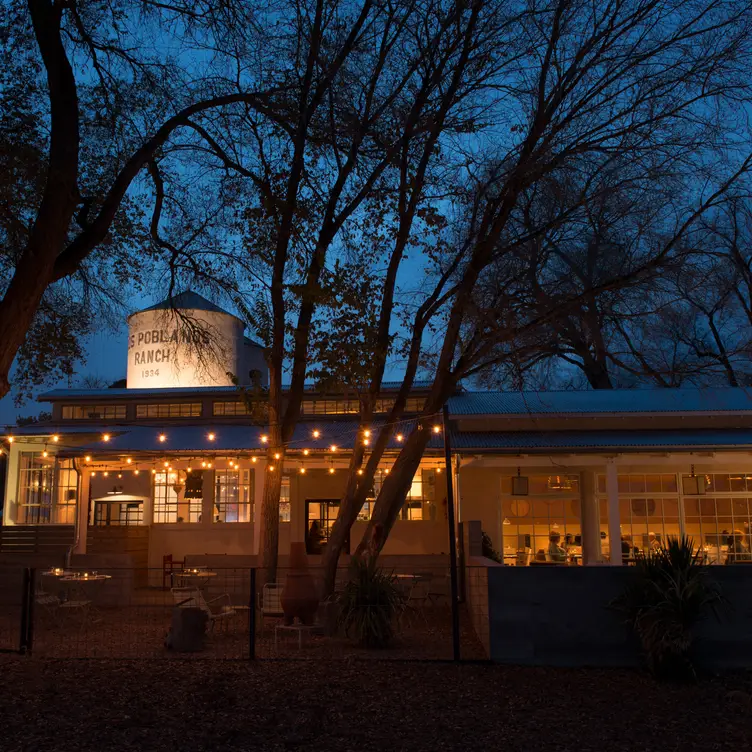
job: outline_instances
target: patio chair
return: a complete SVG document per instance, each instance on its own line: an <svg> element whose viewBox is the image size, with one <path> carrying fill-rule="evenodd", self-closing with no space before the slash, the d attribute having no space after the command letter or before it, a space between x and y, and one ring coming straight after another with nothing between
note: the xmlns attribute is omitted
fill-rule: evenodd
<svg viewBox="0 0 752 752"><path fill-rule="evenodd" d="M185 559L179 560L173 559L173 554L163 555L163 590L166 590L168 586L167 583L168 577L172 587L173 584L173 574L185 568Z"/></svg>
<svg viewBox="0 0 752 752"><path fill-rule="evenodd" d="M225 593L215 598L207 600L200 589L186 588L170 588L177 608L198 608L206 613L212 630L216 622L227 623L228 619L237 613L231 602L229 594Z"/></svg>
<svg viewBox="0 0 752 752"><path fill-rule="evenodd" d="M38 589L35 593L35 605L41 608L41 613L44 613L52 622L57 623L59 614L59 608L61 604L61 599L55 595Z"/></svg>
<svg viewBox="0 0 752 752"><path fill-rule="evenodd" d="M261 628L260 633L263 634L264 623L266 618L282 618L284 614L281 603L281 598L283 587L280 583L265 583L259 596L259 609L261 620Z"/></svg>

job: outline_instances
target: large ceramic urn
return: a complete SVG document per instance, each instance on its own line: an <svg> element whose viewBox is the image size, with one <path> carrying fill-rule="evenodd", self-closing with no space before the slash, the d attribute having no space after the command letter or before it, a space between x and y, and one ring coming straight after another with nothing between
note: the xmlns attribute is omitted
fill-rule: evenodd
<svg viewBox="0 0 752 752"><path fill-rule="evenodd" d="M289 568L280 600L284 615L284 623L288 625L292 624L296 618L304 625L313 625L318 606L318 596L314 580L309 570L304 542L290 543L290 551Z"/></svg>

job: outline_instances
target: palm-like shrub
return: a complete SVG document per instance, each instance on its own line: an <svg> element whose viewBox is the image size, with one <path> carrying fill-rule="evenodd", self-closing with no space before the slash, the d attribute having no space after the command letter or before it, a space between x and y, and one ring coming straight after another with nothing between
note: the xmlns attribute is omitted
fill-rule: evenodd
<svg viewBox="0 0 752 752"><path fill-rule="evenodd" d="M666 544L638 559L633 576L622 594L611 604L623 613L639 639L650 670L659 678L687 678L696 676L690 655L693 642L693 628L710 614L720 619L722 607L726 605L719 586L710 576L709 567L703 564L699 552L693 552L692 538L669 538Z"/></svg>
<svg viewBox="0 0 752 752"><path fill-rule="evenodd" d="M366 557L365 561L353 560L350 579L338 599L339 610L338 617L338 624L345 634L363 647L374 648L384 648L390 644L394 636L394 622L399 611L404 602L404 596L397 586L395 576L376 566L374 558Z"/></svg>

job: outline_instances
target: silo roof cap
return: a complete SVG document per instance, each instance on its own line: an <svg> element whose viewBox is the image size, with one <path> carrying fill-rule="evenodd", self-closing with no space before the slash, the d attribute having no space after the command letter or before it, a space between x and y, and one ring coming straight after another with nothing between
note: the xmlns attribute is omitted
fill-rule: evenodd
<svg viewBox="0 0 752 752"><path fill-rule="evenodd" d="M189 310L200 310L224 314L235 318L242 321L238 316L227 311L220 307L201 295L192 291L185 291L180 293L151 306L131 314L128 319L137 314L151 311L180 309Z"/></svg>

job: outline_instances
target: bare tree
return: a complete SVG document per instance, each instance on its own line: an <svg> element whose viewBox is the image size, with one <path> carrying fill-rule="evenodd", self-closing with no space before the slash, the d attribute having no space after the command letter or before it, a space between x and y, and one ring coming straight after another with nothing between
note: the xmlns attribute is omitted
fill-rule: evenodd
<svg viewBox="0 0 752 752"><path fill-rule="evenodd" d="M431 434L430 425L458 383L484 367L499 341L512 341L582 302L584 294L563 292L544 313L517 320L511 295L505 290L488 310L476 311L467 325L476 285L498 256L531 239L519 212L525 192L547 180L571 184L570 169L580 174L574 207L597 200L600 177L615 167L627 172L633 185L648 185L653 176L668 168L684 177L685 201L672 204L648 258L626 271L602 280L587 294L602 294L628 283L667 260L700 217L718 204L749 166L750 155L743 150L724 162L729 144L739 144L738 123L732 119L738 101L749 94L745 59L750 42L750 9L712 2L671 3L656 1L587 6L562 2L548 4L520 21L520 32L530 44L524 64L508 73L509 111L520 114L513 130L520 137L504 145L500 154L476 175L464 236L472 249L457 272L431 391L416 430L409 436L381 490L359 551L364 550L374 533L389 532L397 516ZM718 127L724 111L730 118L728 131ZM705 166L712 153L720 159L710 171Z"/></svg>

